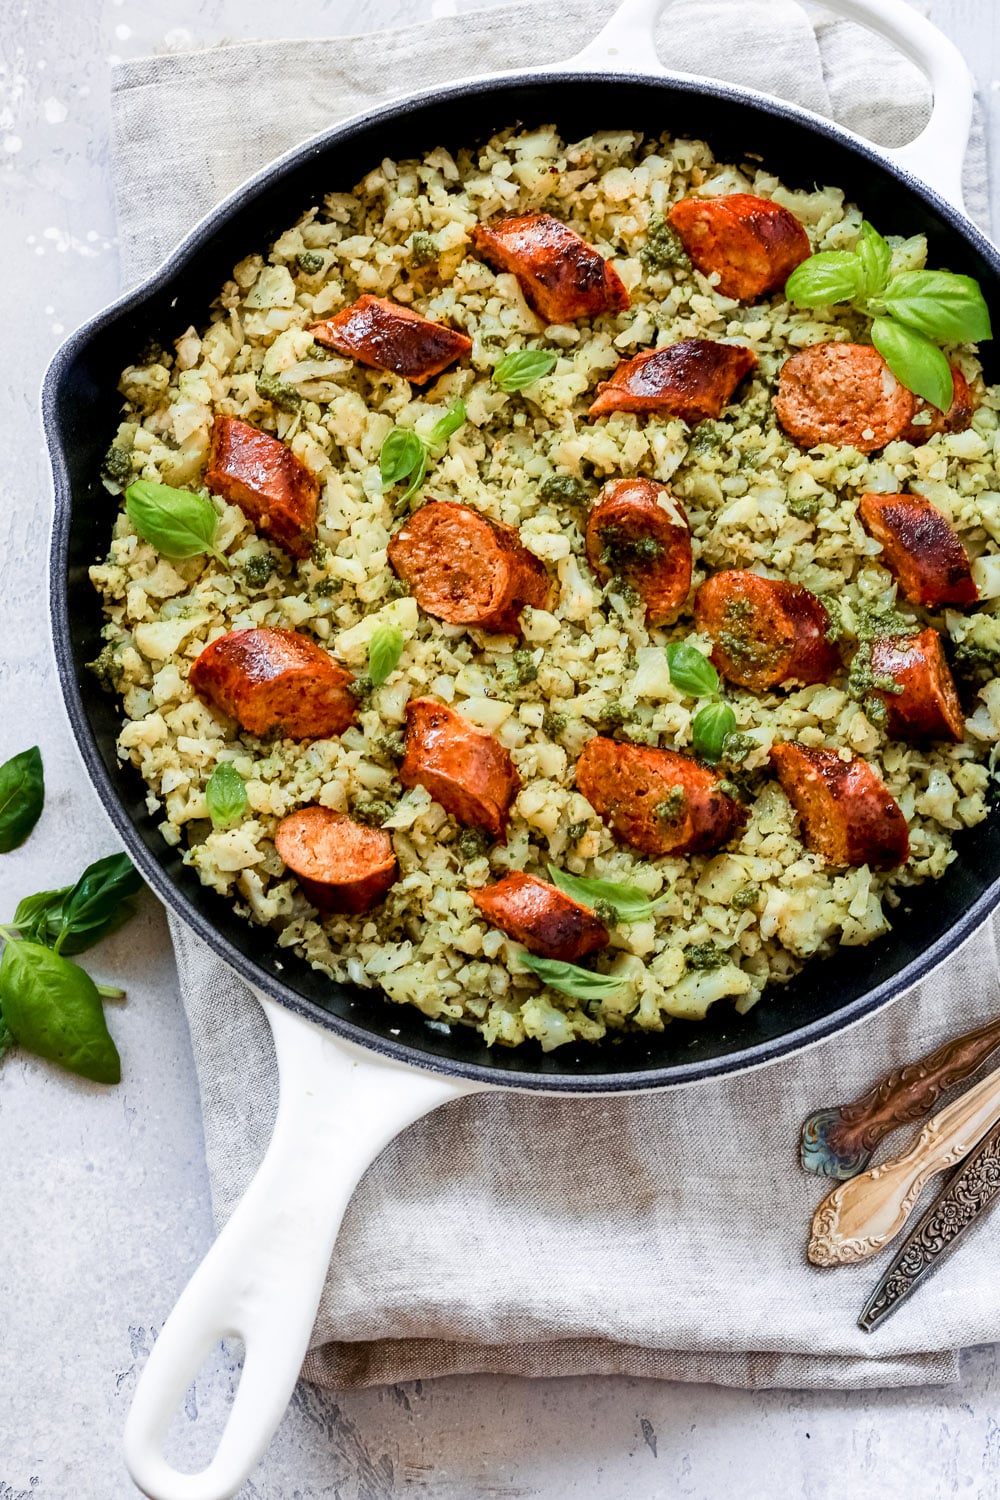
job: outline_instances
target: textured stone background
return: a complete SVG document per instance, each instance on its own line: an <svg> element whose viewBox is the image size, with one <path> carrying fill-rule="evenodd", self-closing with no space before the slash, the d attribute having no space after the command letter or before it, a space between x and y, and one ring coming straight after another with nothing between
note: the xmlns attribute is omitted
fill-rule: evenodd
<svg viewBox="0 0 1000 1500"><path fill-rule="evenodd" d="M93 955L99 978L127 986L130 999L109 1018L125 1059L124 1085L105 1092L14 1056L0 1073L0 1500L123 1500L134 1493L120 1461L120 1431L136 1376L155 1333L208 1244L211 1230L193 1069L162 914L148 898L140 920ZM968 1354L961 1387L871 1395L737 1391L609 1379L525 1382L481 1377L330 1397L303 1385L244 1500L390 1500L409 1494L431 1500L477 1500L485 1496L594 1500L783 1496L783 1500L943 1496L993 1497L1000 1486L1000 1389L995 1349ZM107 151L109 66L115 58L196 47L239 37L336 34L422 19L431 0L301 0L293 7L247 0L0 0L0 328L0 531L2 535L0 760L36 739L45 757L49 801L35 837L0 869L0 916L11 912L19 894L71 880L87 861L114 848L114 836L77 760L58 698L45 625L45 560L50 481L37 416L37 389L46 362L63 335L113 297L117 275ZM960 43L978 75L996 161L1000 150L1000 9L993 0L935 0L925 9ZM222 1354L200 1377L175 1430L174 1457L200 1467L221 1424L235 1374Z"/></svg>

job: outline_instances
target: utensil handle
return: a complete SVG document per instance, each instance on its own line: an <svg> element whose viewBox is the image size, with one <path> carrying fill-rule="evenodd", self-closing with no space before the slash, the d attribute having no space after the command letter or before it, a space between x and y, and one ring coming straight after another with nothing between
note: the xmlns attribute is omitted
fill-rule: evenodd
<svg viewBox="0 0 1000 1500"><path fill-rule="evenodd" d="M928 1122L907 1152L839 1185L817 1208L807 1255L813 1264L825 1266L861 1262L880 1250L901 1230L929 1179L963 1159L1000 1118L1000 1070L995 1070Z"/></svg>
<svg viewBox="0 0 1000 1500"><path fill-rule="evenodd" d="M905 0L824 0L828 8L884 36L917 65L930 82L933 97L932 114L922 133L903 147L879 148L898 165L924 181L954 206L963 209L961 180L963 161L971 127L974 82L958 47ZM656 54L655 26L665 0L625 0L595 39L565 65L570 70L603 71L633 70L648 75L688 76L665 69Z"/></svg>
<svg viewBox="0 0 1000 1500"><path fill-rule="evenodd" d="M298 1379L341 1220L358 1180L383 1147L405 1126L442 1103L474 1089L446 1077L408 1069L343 1042L259 995L274 1035L280 1082L278 1114L268 1151L252 1183L168 1317L137 1384L124 1433L125 1460L133 1481L150 1500L227 1500L246 1479L277 1428ZM246 1358L229 1417L212 1461L199 1473L180 1473L163 1455L168 1427L206 1356L221 1338L233 1336L243 1340Z"/></svg>

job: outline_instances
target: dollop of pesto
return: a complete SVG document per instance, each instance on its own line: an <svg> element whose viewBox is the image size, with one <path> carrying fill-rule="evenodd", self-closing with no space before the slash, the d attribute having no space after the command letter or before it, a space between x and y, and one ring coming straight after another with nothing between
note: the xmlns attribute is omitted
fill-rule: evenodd
<svg viewBox="0 0 1000 1500"><path fill-rule="evenodd" d="M691 262L678 235L663 215L653 215L650 219L646 241L639 251L640 261L648 271L657 271L675 268L690 269Z"/></svg>

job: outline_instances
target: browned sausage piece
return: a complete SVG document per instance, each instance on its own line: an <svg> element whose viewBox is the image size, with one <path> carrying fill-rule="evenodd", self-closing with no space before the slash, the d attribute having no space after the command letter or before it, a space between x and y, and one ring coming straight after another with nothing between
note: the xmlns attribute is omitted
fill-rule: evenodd
<svg viewBox="0 0 1000 1500"><path fill-rule="evenodd" d="M397 774L404 787L423 786L431 796L463 825L485 829L499 842L506 843L506 827L510 809L521 786L520 779L509 752L493 737L446 706L429 698L411 700L406 706L406 752Z"/></svg>
<svg viewBox="0 0 1000 1500"><path fill-rule="evenodd" d="M576 785L616 836L650 856L698 853L718 848L743 828L748 816L742 805L719 789L719 775L676 752L615 741L598 736L588 743L576 765Z"/></svg>
<svg viewBox="0 0 1000 1500"><path fill-rule="evenodd" d="M411 589L416 600L427 613L453 624L473 625L488 631L513 634L519 631L519 614L526 604L544 608L550 590L545 565L522 545L516 529L491 521L464 504L431 501L421 506L391 539L387 549L389 563Z"/></svg>
<svg viewBox="0 0 1000 1500"><path fill-rule="evenodd" d="M948 604L967 605L978 601L978 590L973 580L969 560L958 536L945 515L923 496L903 492L895 494L865 494L860 498L859 513L866 528L883 546L882 560L896 577L906 598L912 603L932 608Z"/></svg>
<svg viewBox="0 0 1000 1500"><path fill-rule="evenodd" d="M614 268L591 246L565 224L548 214L534 214L473 228L472 243L489 263L516 276L527 302L547 324L567 324L583 318L592 319L605 312L626 310L630 305L629 293Z"/></svg>
<svg viewBox="0 0 1000 1500"><path fill-rule="evenodd" d="M698 588L694 607L696 628L710 635L714 643L711 661L727 680L760 693L791 679L803 684L826 682L842 666L838 651L825 639L831 624L829 614L818 597L803 587L788 582L763 578L746 569L717 573Z"/></svg>
<svg viewBox="0 0 1000 1500"><path fill-rule="evenodd" d="M644 478L610 480L603 488L588 517L585 540L587 560L602 583L613 577L620 577L636 590L645 605L647 625L656 626L672 620L686 601L690 589L692 570L691 534L685 511L666 485Z"/></svg>
<svg viewBox="0 0 1000 1500"><path fill-rule="evenodd" d="M215 417L205 482L212 492L239 506L258 529L270 536L296 558L308 557L313 545L319 487L315 477L282 442L236 418Z"/></svg>
<svg viewBox="0 0 1000 1500"><path fill-rule="evenodd" d="M780 783L801 822L804 845L833 864L858 866L867 864L875 868L892 868L905 862L909 856L908 828L903 813L876 772L860 756L844 762L836 752L792 743L780 743L769 752Z"/></svg>
<svg viewBox="0 0 1000 1500"><path fill-rule="evenodd" d="M783 429L805 449L824 443L870 453L901 437L916 411L913 394L898 382L874 346L827 342L805 348L788 358L780 370L774 409Z"/></svg>
<svg viewBox="0 0 1000 1500"><path fill-rule="evenodd" d="M686 339L665 347L643 352L621 363L610 380L598 385L596 399L588 410L591 417L618 411L637 413L666 413L679 417L692 426L708 418L717 418L730 401L737 386L758 363L757 355L745 346L702 339Z"/></svg>
<svg viewBox="0 0 1000 1500"><path fill-rule="evenodd" d="M280 727L291 739L324 738L340 734L354 721L358 701L350 689L354 677L312 640L298 632L270 629L237 629L217 638L201 652L189 671L189 681L197 693L240 724L249 733L260 736Z"/></svg>
<svg viewBox="0 0 1000 1500"><path fill-rule="evenodd" d="M907 740L946 739L961 741L964 735L964 717L952 675L946 660L940 636L936 630L928 628L913 637L880 637L871 642L871 670L875 679L892 678L896 685L897 691L874 689L872 695L881 699L888 710L887 731L891 737Z"/></svg>
<svg viewBox="0 0 1000 1500"><path fill-rule="evenodd" d="M781 289L796 266L810 255L811 249L805 230L791 211L771 201L747 194L733 194L715 198L686 198L669 210L668 221L678 234L691 261L706 276L718 271L717 290L724 296L748 302Z"/></svg>
<svg viewBox="0 0 1000 1500"><path fill-rule="evenodd" d="M427 319L409 309L385 299L364 294L353 304L331 318L310 326L309 331L317 343L331 348L367 366L392 372L418 384L424 384L471 350L472 340L458 331Z"/></svg>
<svg viewBox="0 0 1000 1500"><path fill-rule="evenodd" d="M534 953L547 958L574 963L606 946L609 940L608 930L592 911L540 878L519 872L511 872L494 885L469 892L472 899L489 921Z"/></svg>
<svg viewBox="0 0 1000 1500"><path fill-rule="evenodd" d="M951 365L954 387L952 403L947 412L943 413L920 397L915 398L913 415L929 413L930 421L926 423L910 422L899 435L900 439L917 446L922 445L939 432L957 433L968 429L971 424L975 406L973 394L963 374L956 366Z"/></svg>
<svg viewBox="0 0 1000 1500"><path fill-rule="evenodd" d="M280 858L295 875L308 898L322 910L351 914L366 913L380 900L399 875L391 838L383 830L362 826L346 815L315 804L294 812L279 823L275 836L275 845Z"/></svg>

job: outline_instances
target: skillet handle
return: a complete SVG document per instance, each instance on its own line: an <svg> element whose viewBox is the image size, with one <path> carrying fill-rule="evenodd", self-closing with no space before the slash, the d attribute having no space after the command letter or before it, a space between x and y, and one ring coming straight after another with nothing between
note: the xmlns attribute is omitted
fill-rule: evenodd
<svg viewBox="0 0 1000 1500"><path fill-rule="evenodd" d="M342 1217L358 1181L385 1145L405 1126L447 1101L477 1089L446 1077L404 1067L344 1042L259 995L273 1031L280 1079L279 1108L268 1151L250 1186L168 1317L138 1382L124 1432L125 1460L133 1481L150 1500L228 1500L247 1478L278 1426L298 1378ZM200 1473L181 1473L163 1455L165 1436L190 1384L214 1345L228 1335L244 1340L245 1362L229 1417L212 1461Z"/></svg>
<svg viewBox="0 0 1000 1500"><path fill-rule="evenodd" d="M917 138L901 147L879 149L900 167L927 183L950 203L964 212L961 181L962 167L972 121L974 81L958 47L906 0L823 0L828 8L884 36L919 67L932 86L933 104L930 120ZM656 54L655 25L666 0L625 0L600 32L582 51L562 66L573 71L634 71L645 75L684 78L692 76L663 68Z"/></svg>

